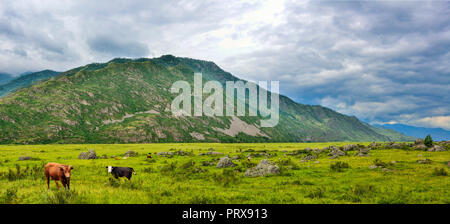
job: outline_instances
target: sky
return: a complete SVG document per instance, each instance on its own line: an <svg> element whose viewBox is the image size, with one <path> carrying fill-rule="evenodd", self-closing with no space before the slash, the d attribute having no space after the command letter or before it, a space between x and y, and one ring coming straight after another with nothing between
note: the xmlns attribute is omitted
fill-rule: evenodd
<svg viewBox="0 0 450 224"><path fill-rule="evenodd" d="M450 131L450 2L441 0L427 1L377 1L373 0L359 1L302 1L298 0L236 1L214 1L200 0L178 1L167 0L155 1L119 1L114 0L100 1L84 0L12 1L0 0L0 71L12 74L48 69L63 71L93 62L105 62L117 57L157 57L167 54L184 57L213 61L222 68L241 78L255 81L280 80L280 92L300 103L326 106L344 114L353 115L371 124L398 123L426 127L440 127Z"/></svg>

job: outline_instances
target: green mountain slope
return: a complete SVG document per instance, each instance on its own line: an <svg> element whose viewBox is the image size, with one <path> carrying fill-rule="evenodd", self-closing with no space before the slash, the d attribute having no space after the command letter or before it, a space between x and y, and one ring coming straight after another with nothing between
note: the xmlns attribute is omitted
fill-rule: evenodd
<svg viewBox="0 0 450 224"><path fill-rule="evenodd" d="M193 83L193 72L202 72L204 79L217 80L221 82L238 80L239 79L224 71L212 62L176 57L169 55L152 59L115 59L107 63L99 64L91 64L64 72L46 81L16 91L0 99L0 143L123 143L134 142L138 143L155 142L241 142L334 141L390 141L390 137L380 133L375 129L353 117L343 115L324 107L298 104L286 97L280 95L280 120L278 125L273 128L259 128L259 117L174 117L170 110L170 104L177 95L168 92L173 82L183 80Z"/></svg>
<svg viewBox="0 0 450 224"><path fill-rule="evenodd" d="M0 86L0 97L4 96L16 90L17 89L29 86L36 82L44 80L59 74L59 72L57 72L49 70L44 70L39 72L29 73L25 74L5 84L1 85Z"/></svg>

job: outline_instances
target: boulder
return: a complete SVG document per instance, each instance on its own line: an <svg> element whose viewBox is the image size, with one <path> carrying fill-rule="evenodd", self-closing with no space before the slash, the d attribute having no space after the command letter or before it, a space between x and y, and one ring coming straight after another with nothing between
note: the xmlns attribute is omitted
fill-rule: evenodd
<svg viewBox="0 0 450 224"><path fill-rule="evenodd" d="M223 168L232 167L236 166L229 157L221 157L219 161L216 166L218 168Z"/></svg>
<svg viewBox="0 0 450 224"><path fill-rule="evenodd" d="M430 164L432 161L429 159L421 159L417 161L419 164Z"/></svg>
<svg viewBox="0 0 450 224"><path fill-rule="evenodd" d="M375 169L380 167L376 165L372 165L368 167L370 168L368 169Z"/></svg>
<svg viewBox="0 0 450 224"><path fill-rule="evenodd" d="M271 174L279 174L280 172L280 168L276 165L270 162L266 159L262 160L261 161L256 167L250 168L245 172L245 175L248 177L252 177L265 176Z"/></svg>
<svg viewBox="0 0 450 224"><path fill-rule="evenodd" d="M317 158L315 155L308 155L304 157L301 161L302 162L304 162L314 160Z"/></svg>
<svg viewBox="0 0 450 224"><path fill-rule="evenodd" d="M424 139L419 138L417 139L416 139L414 143L415 145L419 145L424 144Z"/></svg>
<svg viewBox="0 0 450 224"><path fill-rule="evenodd" d="M426 148L428 147L423 144L418 144L420 145L415 145L414 148L416 150L423 150L421 151L428 149Z"/></svg>
<svg viewBox="0 0 450 224"><path fill-rule="evenodd" d="M129 151L128 151L124 153L124 157L134 157L138 155L138 153L131 150Z"/></svg>
<svg viewBox="0 0 450 224"><path fill-rule="evenodd" d="M319 154L323 152L323 150L318 148L314 148L316 149L313 149L313 151L315 154Z"/></svg>
<svg viewBox="0 0 450 224"><path fill-rule="evenodd" d="M441 146L437 145L434 145L434 146L428 149L427 151L433 152L437 152L444 151L446 150Z"/></svg>
<svg viewBox="0 0 450 224"><path fill-rule="evenodd" d="M369 156L369 153L371 151L367 148L360 148L355 155L356 156Z"/></svg>
<svg viewBox="0 0 450 224"><path fill-rule="evenodd" d="M374 143L376 142L369 144L369 148L371 149L375 149L380 147L382 145L379 143Z"/></svg>
<svg viewBox="0 0 450 224"><path fill-rule="evenodd" d="M205 154L209 155L225 155L223 153L214 151L210 151Z"/></svg>
<svg viewBox="0 0 450 224"><path fill-rule="evenodd" d="M95 151L91 149L92 150L90 150L87 152L81 152L78 157L80 159L96 159L98 158Z"/></svg>
<svg viewBox="0 0 450 224"><path fill-rule="evenodd" d="M156 155L165 156L169 155L173 155L174 153L171 151L167 152L160 152L156 153Z"/></svg>
<svg viewBox="0 0 450 224"><path fill-rule="evenodd" d="M347 154L344 151L340 150L333 146L331 147L330 148L330 153L329 155L331 156L330 159L334 159L340 157L340 156L344 156Z"/></svg>
<svg viewBox="0 0 450 224"><path fill-rule="evenodd" d="M348 144L350 145L346 145L342 147L342 149L344 152L349 151L353 151L357 149L357 146L353 144Z"/></svg>
<svg viewBox="0 0 450 224"><path fill-rule="evenodd" d="M18 160L20 161L31 160L33 159L33 158L29 156L21 156L21 158L20 156Z"/></svg>

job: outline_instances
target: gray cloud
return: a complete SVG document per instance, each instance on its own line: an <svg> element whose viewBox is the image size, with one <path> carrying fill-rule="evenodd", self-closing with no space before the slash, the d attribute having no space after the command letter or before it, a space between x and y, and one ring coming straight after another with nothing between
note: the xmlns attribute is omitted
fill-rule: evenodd
<svg viewBox="0 0 450 224"><path fill-rule="evenodd" d="M408 124L450 129L450 63L450 3L446 1L316 1L273 0L261 2L175 1L10 1L0 0L0 71L12 73L50 68L58 71L93 62L107 61L114 57L151 57L168 54L214 61L226 70L245 79L256 80L281 80L281 92L302 103L325 105L345 114L354 115L368 122L400 122Z"/></svg>

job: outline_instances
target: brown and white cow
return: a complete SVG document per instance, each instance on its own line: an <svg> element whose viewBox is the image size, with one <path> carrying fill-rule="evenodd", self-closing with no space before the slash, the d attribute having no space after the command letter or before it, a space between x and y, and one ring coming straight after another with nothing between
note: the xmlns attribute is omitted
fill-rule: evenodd
<svg viewBox="0 0 450 224"><path fill-rule="evenodd" d="M48 189L49 189L49 185L50 179L55 180L56 186L59 188L58 180L59 182L60 180L64 188L70 189L70 181L71 171L73 167L68 165L55 163L47 163L45 166L45 174L46 176Z"/></svg>

